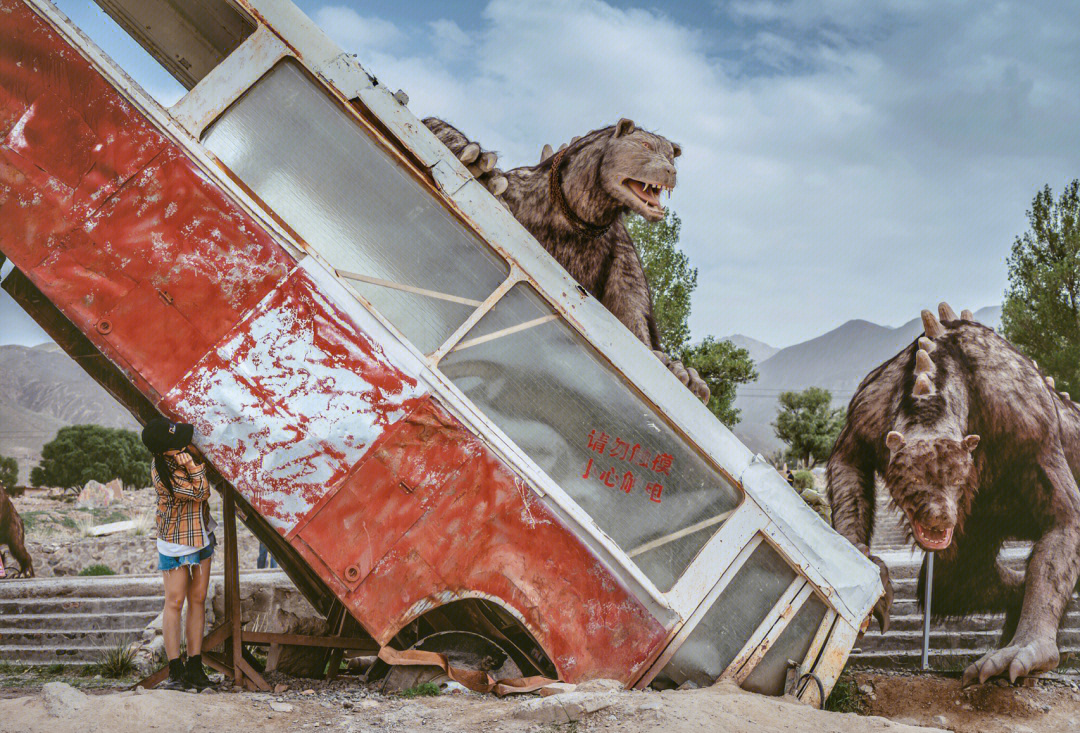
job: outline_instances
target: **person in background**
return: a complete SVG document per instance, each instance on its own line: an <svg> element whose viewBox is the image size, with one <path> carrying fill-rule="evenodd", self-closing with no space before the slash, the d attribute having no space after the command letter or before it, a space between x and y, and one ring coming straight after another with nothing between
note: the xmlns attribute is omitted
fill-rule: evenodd
<svg viewBox="0 0 1080 733"><path fill-rule="evenodd" d="M146 425L142 433L142 441L152 455L151 476L158 498L156 520L159 567L163 575L165 594L162 630L164 643L169 662L169 678L161 686L170 689L204 689L212 684L203 670L201 652L204 631L205 601L215 543L215 524L209 509L210 484L196 448L191 445L193 426L156 417ZM186 664L180 659L181 620L185 600L187 604L186 638L188 657Z"/></svg>
<svg viewBox="0 0 1080 733"><path fill-rule="evenodd" d="M273 555L269 553L267 546L264 543L260 542L257 560L257 569L264 569L268 567L272 569L279 567ZM267 561L269 558L269 566Z"/></svg>

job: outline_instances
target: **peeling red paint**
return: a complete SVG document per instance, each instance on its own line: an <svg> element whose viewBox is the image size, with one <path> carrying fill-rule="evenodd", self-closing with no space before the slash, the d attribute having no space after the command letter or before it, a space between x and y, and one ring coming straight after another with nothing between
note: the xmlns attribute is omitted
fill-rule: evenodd
<svg viewBox="0 0 1080 733"><path fill-rule="evenodd" d="M376 323L345 312L304 267L293 259L79 54L22 2L0 0L0 249L142 392L168 413L196 424L198 443L213 464L292 544L373 637L384 643L423 611L457 598L482 597L498 602L522 620L567 680L607 677L632 682L659 653L673 631L657 620L567 524L477 437L438 404L416 375L405 372L369 334Z"/></svg>
<svg viewBox="0 0 1080 733"><path fill-rule="evenodd" d="M4 40L0 56L0 118L4 134L0 147L0 247L58 307L137 382L162 395L293 266L292 260L270 237L205 178L191 162L89 64L21 2L0 2L0 33ZM96 327L103 318L112 325L107 336Z"/></svg>
<svg viewBox="0 0 1080 733"><path fill-rule="evenodd" d="M478 595L500 599L522 619L555 663L563 680L604 677L630 682L665 643L668 632L527 486L466 429L433 401L426 401L382 439L358 472L299 532L298 549L337 576L350 609L376 639L385 644L416 613L421 599L440 606L447 597ZM366 577L349 583L337 573L357 563ZM400 486L402 476L419 483L411 493ZM383 530L369 545L365 538L373 527ZM351 543L331 542L342 535L355 537ZM367 574L370 561L385 552Z"/></svg>

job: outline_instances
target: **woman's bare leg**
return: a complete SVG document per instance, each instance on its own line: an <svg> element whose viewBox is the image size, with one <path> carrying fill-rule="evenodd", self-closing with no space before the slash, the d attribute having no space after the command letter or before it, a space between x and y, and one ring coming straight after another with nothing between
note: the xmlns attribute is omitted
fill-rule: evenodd
<svg viewBox="0 0 1080 733"><path fill-rule="evenodd" d="M212 558L207 558L195 566L191 566L191 581L187 589L188 610L186 628L187 649L189 657L201 654L201 648L204 632L205 600L209 581Z"/></svg>
<svg viewBox="0 0 1080 733"><path fill-rule="evenodd" d="M167 656L170 660L177 659L180 654L180 636L181 616L184 603L190 583L190 576L185 567L180 567L167 571L163 571L163 576L165 592L165 600L163 613L162 632Z"/></svg>

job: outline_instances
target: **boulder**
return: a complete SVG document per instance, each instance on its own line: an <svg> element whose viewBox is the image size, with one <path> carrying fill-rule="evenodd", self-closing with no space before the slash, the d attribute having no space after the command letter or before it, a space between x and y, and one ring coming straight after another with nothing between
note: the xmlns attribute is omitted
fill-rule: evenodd
<svg viewBox="0 0 1080 733"><path fill-rule="evenodd" d="M309 603L283 572L245 577L241 585L241 621L244 628L255 629L263 632L319 635L330 634L326 621ZM284 646L281 652L277 666L278 671L297 677L320 677L326 663L326 651L308 647ZM212 595L215 618L224 618L224 587L216 588Z"/></svg>
<svg viewBox="0 0 1080 733"><path fill-rule="evenodd" d="M104 486L112 493L113 499L112 498L113 503L123 501L123 484L119 478L115 478Z"/></svg>
<svg viewBox="0 0 1080 733"><path fill-rule="evenodd" d="M83 708L87 699L87 695L67 684L62 682L48 682L42 686L42 697L47 714L52 717L71 718Z"/></svg>
<svg viewBox="0 0 1080 733"><path fill-rule="evenodd" d="M100 508L109 506L114 501L114 494L108 487L95 480L90 480L80 492L75 503L77 508Z"/></svg>

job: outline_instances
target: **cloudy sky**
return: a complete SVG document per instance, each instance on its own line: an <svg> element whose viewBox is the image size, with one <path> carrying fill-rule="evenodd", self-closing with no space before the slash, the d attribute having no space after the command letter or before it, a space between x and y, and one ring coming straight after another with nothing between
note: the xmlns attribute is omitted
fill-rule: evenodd
<svg viewBox="0 0 1080 733"><path fill-rule="evenodd" d="M334 4L302 0L300 6L387 86L406 90L416 115L441 115L501 154L503 167L536 162L541 147L627 117L682 144L678 185L670 205L684 220L682 245L700 271L691 324L696 337L742 333L778 346L803 341L854 317L896 326L941 300L973 309L1000 302L1006 283L1005 259L1036 189L1048 183L1057 191L1080 171L1080 3L1055 1L829 0L810 2L743 0L708 2L494 1L344 1ZM97 25L85 0L59 2L158 97L170 104L183 90L121 42L119 33Z"/></svg>

